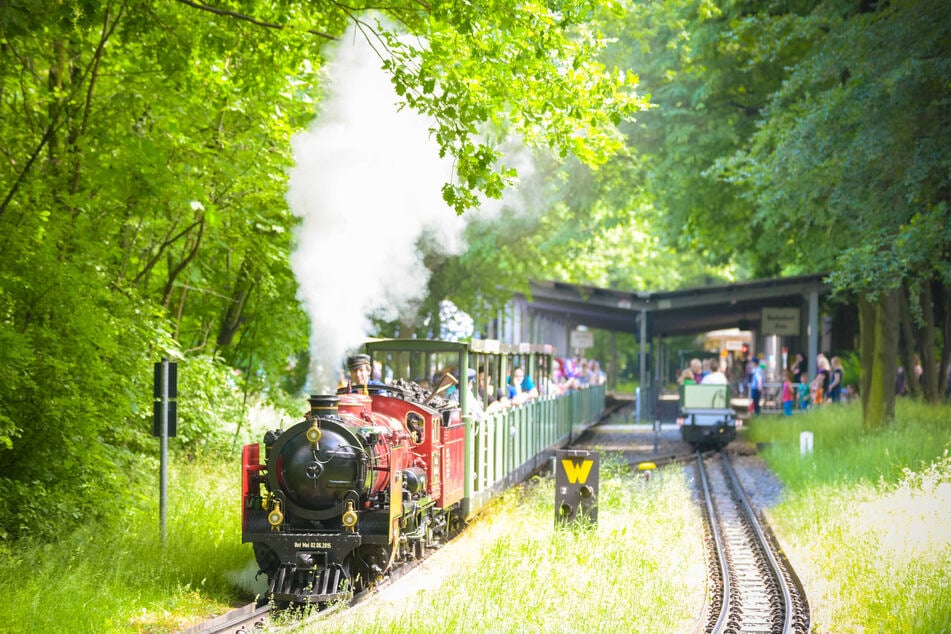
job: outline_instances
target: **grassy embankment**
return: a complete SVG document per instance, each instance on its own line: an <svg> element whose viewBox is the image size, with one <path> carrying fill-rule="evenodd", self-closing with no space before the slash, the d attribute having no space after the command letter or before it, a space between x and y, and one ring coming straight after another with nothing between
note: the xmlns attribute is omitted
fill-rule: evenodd
<svg viewBox="0 0 951 634"><path fill-rule="evenodd" d="M408 596L403 604L365 608L322 620L315 629L322 632L410 632L427 630L508 632L535 631L689 631L702 599L703 562L698 538L699 519L680 469L671 469L648 482L618 471L607 458L602 463L599 521L596 530L554 530L552 518L553 483L545 479L523 492L508 493L467 532L465 543L443 550L440 564L453 572L433 586ZM771 443L764 456L787 485L785 501L769 513L810 593L816 632L940 632L951 620L951 461L945 453L951 438L951 408L933 408L902 402L897 424L878 434L862 433L857 407L832 408L791 418L763 417L748 432L754 441ZM162 549L157 533L157 495L143 492L140 508L117 508L114 525L90 527L51 545L4 544L0 553L0 624L16 632L165 632L188 626L197 615L224 611L249 583L250 549L240 544L237 458L227 464L205 461L175 465L171 475L167 548ZM799 454L799 431L814 432L815 453L802 459Z"/></svg>
<svg viewBox="0 0 951 634"><path fill-rule="evenodd" d="M154 632L175 631L188 624L189 615L226 611L239 594L231 578L248 563L250 552L240 541L238 464L203 461L173 465L170 471L166 548L162 547L159 528L158 487L141 493L141 505L135 508L116 508L114 524L89 526L52 544L3 544L0 549L0 631L49 633Z"/></svg>
<svg viewBox="0 0 951 634"><path fill-rule="evenodd" d="M915 401L900 400L896 423L872 434L862 429L859 405L827 406L819 411L792 417L766 417L756 420L747 434L752 441L770 443L761 454L786 486L783 502L768 513L808 591L815 632L851 632L924 633L951 632L951 456L951 406L929 407ZM800 432L813 433L814 453L800 456Z"/></svg>
<svg viewBox="0 0 951 634"><path fill-rule="evenodd" d="M696 537L700 522L690 505L688 488L678 472L646 482L623 473L607 459L602 462L600 522L594 530L555 530L553 519L554 483L547 478L523 493L509 492L467 534L468 546L444 548L454 575L446 575L445 586L409 599L406 606L383 613L361 610L356 631L422 632L439 623L449 631L471 631L474 626L490 631L594 631L592 623L602 623L602 631L674 631L685 628L698 608L703 588L695 581L703 576L700 545ZM0 606L0 622L25 632L166 632L192 625L196 615L224 612L241 594L234 584L247 586L254 570L249 546L240 544L238 464L178 464L171 477L167 548L160 548L156 504L144 504L142 509L118 509L115 526L92 527L50 546L13 545L0 555L0 589L7 600ZM335 624L321 623L320 631L353 631L353 621L335 619ZM684 545L674 551L672 542Z"/></svg>
<svg viewBox="0 0 951 634"><path fill-rule="evenodd" d="M444 631L449 632L689 632L702 606L705 568L699 535L700 519L693 506L682 468L671 469L647 481L617 468L609 457L601 466L598 526L554 528L554 481L548 477L522 490L510 491L450 547L436 554L436 567L453 571L451 575L435 573L439 580L420 589L408 578L410 589L402 603L384 595L357 609L323 617L312 629L323 633Z"/></svg>

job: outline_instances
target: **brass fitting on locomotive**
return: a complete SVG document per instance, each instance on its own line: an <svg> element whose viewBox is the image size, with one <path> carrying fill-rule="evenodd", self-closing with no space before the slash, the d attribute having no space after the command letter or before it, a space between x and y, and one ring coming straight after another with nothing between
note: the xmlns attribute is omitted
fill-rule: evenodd
<svg viewBox="0 0 951 634"><path fill-rule="evenodd" d="M306 440L313 445L317 445L321 439L322 433L319 424L321 418L329 416L336 417L338 412L338 407L339 398L335 395L313 395L308 399L312 408L306 417L311 421L311 425L305 433Z"/></svg>
<svg viewBox="0 0 951 634"><path fill-rule="evenodd" d="M284 520L284 515L282 511L280 500L274 499L272 507L268 514L267 518L272 530L279 530L280 527Z"/></svg>
<svg viewBox="0 0 951 634"><path fill-rule="evenodd" d="M313 445L317 445L319 442L322 434L321 430L319 426L319 419L314 418L309 429L305 432L305 436L308 441Z"/></svg>
<svg viewBox="0 0 951 634"><path fill-rule="evenodd" d="M347 509L343 514L341 519L343 526L353 533L355 531L358 520L358 516L355 511L354 502L351 500L347 500Z"/></svg>

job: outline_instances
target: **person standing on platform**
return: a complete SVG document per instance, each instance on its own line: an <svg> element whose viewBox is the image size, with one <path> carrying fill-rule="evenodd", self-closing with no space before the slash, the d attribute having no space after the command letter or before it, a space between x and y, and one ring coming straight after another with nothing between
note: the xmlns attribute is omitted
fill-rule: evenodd
<svg viewBox="0 0 951 634"><path fill-rule="evenodd" d="M813 399L814 404L821 405L829 400L828 394L831 377L831 366L828 360L824 354L821 353L817 355L817 375L813 382L813 391L815 395Z"/></svg>
<svg viewBox="0 0 951 634"><path fill-rule="evenodd" d="M763 389L765 386L765 362L760 362L758 358L754 356L754 367L750 382L751 390L751 395L754 412L757 415L761 413L761 407L760 403Z"/></svg>
<svg viewBox="0 0 951 634"><path fill-rule="evenodd" d="M812 402L812 396L811 385L809 379L808 371L803 371L801 377L801 381L798 385L799 403L799 408L804 411L808 409Z"/></svg>
<svg viewBox="0 0 951 634"><path fill-rule="evenodd" d="M792 416L793 408L795 397L791 371L785 371L784 382L783 382L781 395L783 410L785 416Z"/></svg>
<svg viewBox="0 0 951 634"><path fill-rule="evenodd" d="M801 382L802 373L806 370L805 365L805 360L802 353L797 353L794 361L791 367L792 379L792 383L797 384Z"/></svg>
<svg viewBox="0 0 951 634"><path fill-rule="evenodd" d="M843 386L844 371L839 357L835 356L831 360L831 377L829 385L829 397L832 403L840 403Z"/></svg>

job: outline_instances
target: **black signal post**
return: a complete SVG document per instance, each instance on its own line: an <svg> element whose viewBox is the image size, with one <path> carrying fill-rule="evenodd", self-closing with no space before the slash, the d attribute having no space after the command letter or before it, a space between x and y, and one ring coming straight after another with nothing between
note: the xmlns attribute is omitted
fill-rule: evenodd
<svg viewBox="0 0 951 634"><path fill-rule="evenodd" d="M168 438L176 436L177 426L177 363L169 362L168 358L163 358L160 363L155 363L154 371L153 408L153 435L159 437L161 446L160 457L160 526L161 540L164 548L166 541L167 493L167 474Z"/></svg>

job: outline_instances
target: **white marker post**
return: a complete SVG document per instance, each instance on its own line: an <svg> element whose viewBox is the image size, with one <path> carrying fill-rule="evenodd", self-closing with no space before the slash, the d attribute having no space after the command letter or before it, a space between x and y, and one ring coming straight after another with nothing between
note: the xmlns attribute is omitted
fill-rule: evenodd
<svg viewBox="0 0 951 634"><path fill-rule="evenodd" d="M813 453L813 446L814 436L812 431L804 431L800 433L800 455L803 456Z"/></svg>

